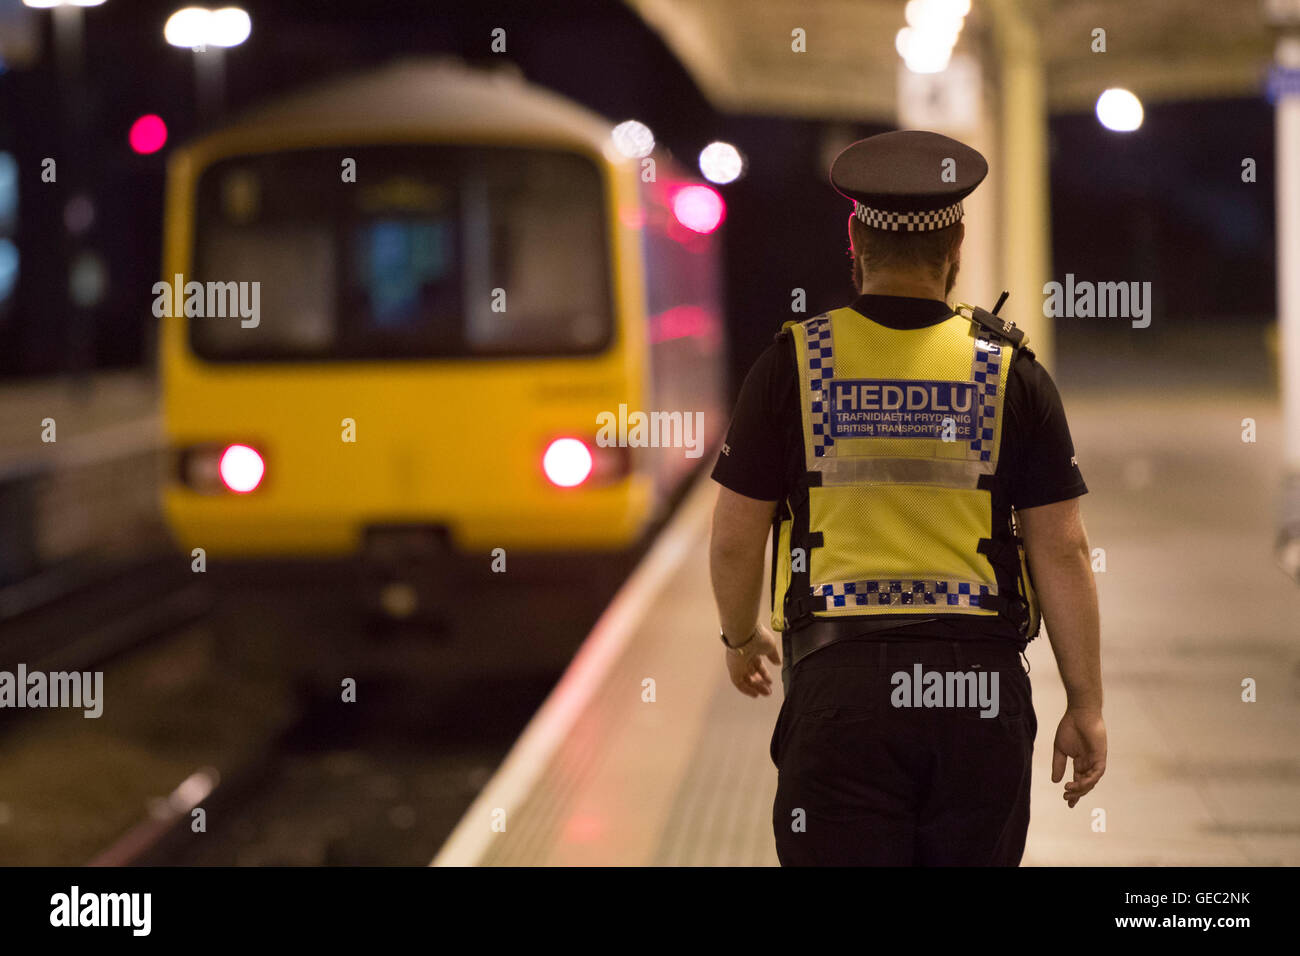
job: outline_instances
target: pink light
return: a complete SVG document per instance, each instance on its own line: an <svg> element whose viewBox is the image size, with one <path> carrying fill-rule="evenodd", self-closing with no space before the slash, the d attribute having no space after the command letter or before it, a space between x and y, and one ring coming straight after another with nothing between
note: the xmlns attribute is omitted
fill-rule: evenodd
<svg viewBox="0 0 1300 956"><path fill-rule="evenodd" d="M696 233L707 234L712 233L722 223L725 213L725 207L722 199L716 191L709 187L701 185L691 185L682 188L674 194L671 201L674 215L681 224Z"/></svg>
<svg viewBox="0 0 1300 956"><path fill-rule="evenodd" d="M129 132L129 140L131 148L139 154L149 154L157 152L165 145L167 138L167 129L165 123L157 114L147 114L137 119L132 125Z"/></svg>
<svg viewBox="0 0 1300 956"><path fill-rule="evenodd" d="M650 318L650 342L656 343L683 338L698 338L710 346L717 346L719 339L719 331L717 318L712 311L697 305L681 305L669 309Z"/></svg>

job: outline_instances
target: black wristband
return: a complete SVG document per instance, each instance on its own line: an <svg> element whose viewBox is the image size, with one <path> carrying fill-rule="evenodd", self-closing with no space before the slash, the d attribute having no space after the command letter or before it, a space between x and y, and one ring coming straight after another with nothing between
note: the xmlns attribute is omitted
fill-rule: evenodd
<svg viewBox="0 0 1300 956"><path fill-rule="evenodd" d="M755 627L747 639L739 645L733 645L728 642L725 632L720 630L720 637L725 646L731 650L738 650L746 646L753 640L757 633L757 627Z"/></svg>

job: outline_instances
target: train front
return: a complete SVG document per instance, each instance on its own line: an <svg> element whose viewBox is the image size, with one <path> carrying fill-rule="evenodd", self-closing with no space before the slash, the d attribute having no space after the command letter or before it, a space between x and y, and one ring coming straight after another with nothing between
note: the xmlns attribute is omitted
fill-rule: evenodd
<svg viewBox="0 0 1300 956"><path fill-rule="evenodd" d="M205 139L179 155L170 171L165 276L155 288L167 432L175 454L175 473L165 492L166 516L179 543L215 558L329 558L374 554L400 563L409 552L433 550L489 556L497 550L584 552L626 549L644 529L663 490L629 447L596 441L600 413L642 403L651 374L642 278L635 174L600 151L593 134L576 135L571 116L519 125L520 91L495 125L487 103L464 135L430 129L428 110L410 111L411 128L395 130L381 86L363 89L377 114L367 133L278 131L266 120ZM499 85L441 75L438 103L499 94ZM424 77L388 78L407 94ZM344 89L331 95L355 109L358 95ZM458 98L445 90L453 82L469 82ZM298 103L291 115L312 117L310 105Z"/></svg>

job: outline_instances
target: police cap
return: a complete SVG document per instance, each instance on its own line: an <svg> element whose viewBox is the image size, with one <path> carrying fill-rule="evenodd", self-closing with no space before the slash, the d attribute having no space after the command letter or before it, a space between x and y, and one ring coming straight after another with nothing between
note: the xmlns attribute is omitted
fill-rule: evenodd
<svg viewBox="0 0 1300 956"><path fill-rule="evenodd" d="M989 171L986 159L976 150L940 133L920 130L900 130L869 137L847 147L835 158L830 171L831 184L838 192L854 201L854 213L865 225L882 230L928 231L944 228L962 220L962 202L983 180Z"/></svg>

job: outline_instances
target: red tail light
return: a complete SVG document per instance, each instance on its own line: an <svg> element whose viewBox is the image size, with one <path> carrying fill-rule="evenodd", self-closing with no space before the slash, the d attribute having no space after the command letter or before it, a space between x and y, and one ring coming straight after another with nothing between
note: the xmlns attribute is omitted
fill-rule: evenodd
<svg viewBox="0 0 1300 956"><path fill-rule="evenodd" d="M223 451L220 458L219 471L222 482L228 490L238 493L247 493L253 491L260 485L265 473L265 464L259 452L249 446L240 444L232 444Z"/></svg>
<svg viewBox="0 0 1300 956"><path fill-rule="evenodd" d="M575 438L560 438L551 442L543 456L543 469L549 481L560 487L575 487L583 483L592 474L593 458L590 450L585 443Z"/></svg>

